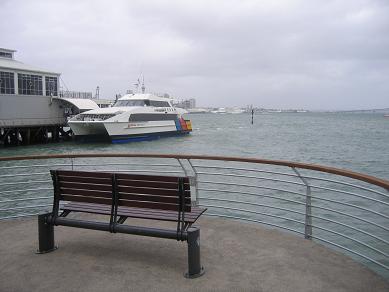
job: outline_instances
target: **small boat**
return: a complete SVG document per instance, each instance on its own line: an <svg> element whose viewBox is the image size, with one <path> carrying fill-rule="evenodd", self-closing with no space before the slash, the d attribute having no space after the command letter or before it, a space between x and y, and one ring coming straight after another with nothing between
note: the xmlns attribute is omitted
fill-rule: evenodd
<svg viewBox="0 0 389 292"><path fill-rule="evenodd" d="M156 139L164 136L181 135L190 133L192 129L190 120L185 120L182 115L188 112L183 109L173 107L169 99L151 94L139 93L134 94L132 93L119 98L112 107L95 109L78 114L69 120L68 124L72 130L77 140L88 141L110 141L113 143L124 143L134 141L140 141Z"/></svg>
<svg viewBox="0 0 389 292"><path fill-rule="evenodd" d="M211 113L224 114L228 113L227 112L225 108L224 107L220 107L222 108L219 108L215 110L211 111Z"/></svg>
<svg viewBox="0 0 389 292"><path fill-rule="evenodd" d="M240 114L245 112L245 110L242 110L244 109L233 107L235 108L230 108L226 109L227 113L230 114Z"/></svg>

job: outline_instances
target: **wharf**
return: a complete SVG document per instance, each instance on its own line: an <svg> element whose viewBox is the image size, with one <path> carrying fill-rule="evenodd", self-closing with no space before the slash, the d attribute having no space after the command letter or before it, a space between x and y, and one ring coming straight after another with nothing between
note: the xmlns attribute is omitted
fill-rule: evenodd
<svg viewBox="0 0 389 292"><path fill-rule="evenodd" d="M362 265L343 255L314 242L297 237L291 234L272 229L265 228L257 224L250 224L232 220L206 217L199 220L201 231L201 259L206 271L202 277L195 279L185 279L183 273L187 267L187 244L170 240L150 238L123 234L111 234L106 232L55 226L55 239L60 248L52 253L40 255L34 253L38 245L37 217L21 219L0 221L0 291L231 291L389 291L389 283Z"/></svg>

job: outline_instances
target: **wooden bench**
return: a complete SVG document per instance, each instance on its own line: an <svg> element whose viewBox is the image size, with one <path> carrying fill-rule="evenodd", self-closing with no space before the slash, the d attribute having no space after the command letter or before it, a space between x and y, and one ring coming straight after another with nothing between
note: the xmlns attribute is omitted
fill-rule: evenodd
<svg viewBox="0 0 389 292"><path fill-rule="evenodd" d="M197 277L203 274L203 269L200 263L200 247L199 243L200 229L192 226L205 210L191 205L189 177L156 176L133 174L100 172L55 170L50 170L54 187L54 198L53 209L51 213L42 214L38 216L39 239L39 248L38 253L46 253L56 249L54 242L54 225L58 225L106 231L113 233L124 233L180 240L188 242L188 271L185 276L191 278ZM153 220L172 222L176 223L176 228L165 229L146 226L135 226L124 224L128 218L148 219L148 222L152 225ZM68 214L73 213L89 213L109 216L109 221L105 222L88 220L76 218L68 218Z"/></svg>

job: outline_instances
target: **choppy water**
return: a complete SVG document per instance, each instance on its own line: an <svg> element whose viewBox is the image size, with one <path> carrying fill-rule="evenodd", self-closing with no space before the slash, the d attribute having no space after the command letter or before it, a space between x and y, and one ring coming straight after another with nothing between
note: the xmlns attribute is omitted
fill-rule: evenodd
<svg viewBox="0 0 389 292"><path fill-rule="evenodd" d="M143 142L124 144L95 143L85 144L70 142L7 148L0 148L0 156L89 152L169 153L174 154L195 154L229 156L238 156L304 162L348 169L389 180L389 119L380 114L310 113L275 113L271 114L256 114L253 126L249 114L198 114L190 116L194 130L190 135ZM388 218L389 192L382 195L366 194L362 191L358 194L370 196L372 200L347 195L347 189L342 193L316 188L313 196L314 229L313 234L354 250L359 251L388 266L387 259L381 255L388 252L386 244L381 240L356 231L356 227L378 236L388 242L389 236L387 229ZM246 196L254 190L248 185L256 182L241 179L242 183L238 186L218 184L221 191L213 192L209 191L209 183L200 184L201 199L206 203L212 204L210 197L248 201L258 205L252 214L229 209L208 208L208 211L220 213L229 216L239 216L268 223L304 231L304 225L295 221L304 222L305 197L274 191L275 189L290 188L290 184L277 181L262 184L273 189L263 190L254 196ZM29 173L24 176L13 178L12 171L20 171L20 169L10 170L13 162L5 162L0 172L2 187L0 194L0 201L8 200L1 208L12 208L3 212L0 216L11 216L22 210L16 208L25 206L25 202L14 202L14 200L34 196L52 196L51 181L47 172L42 173L40 179L45 183L38 193L34 190L25 190L23 183L28 179ZM324 227L374 246L383 252L376 254L363 246L338 234L321 229L317 226ZM356 259L370 266L389 280L389 271L383 270L363 259L351 254ZM203 175L203 180L213 181L221 178ZM122 162L116 158L98 162L105 164L109 162ZM335 220L354 228L344 230ZM36 204L51 204L51 200L38 200ZM249 210L252 206L228 204L237 207ZM305 193L305 187L297 186L296 192ZM323 186L342 190L342 186L333 186L327 184ZM274 209L259 206L265 204L279 207ZM368 224L366 219L384 227ZM331 200L344 203L334 205ZM301 213L288 212L284 210L293 210ZM301 205L295 205L293 201L298 201ZM278 196L287 200L274 199ZM264 216L254 212L264 212ZM355 217L345 216L345 212ZM233 194L234 190L242 193ZM272 217L266 216L271 211ZM366 221L353 220L360 218ZM39 208L31 211L39 212ZM335 221L323 220L319 217ZM332 213L329 209L338 211ZM373 210L367 213L365 209ZM283 220L287 217L292 220ZM359 208L352 207L357 204ZM42 172L38 169L33 171ZM239 179L234 180L239 183Z"/></svg>
<svg viewBox="0 0 389 292"><path fill-rule="evenodd" d="M296 161L344 168L365 173L389 180L389 119L380 114L322 113L273 113L271 114L257 114L254 119L254 125L250 125L251 117L247 114L202 114L190 115L194 129L190 136L165 138L153 141L114 145L106 143L102 144L83 144L72 142L0 149L0 156L57 153L96 151L111 152L140 152L186 154L198 154L239 156Z"/></svg>

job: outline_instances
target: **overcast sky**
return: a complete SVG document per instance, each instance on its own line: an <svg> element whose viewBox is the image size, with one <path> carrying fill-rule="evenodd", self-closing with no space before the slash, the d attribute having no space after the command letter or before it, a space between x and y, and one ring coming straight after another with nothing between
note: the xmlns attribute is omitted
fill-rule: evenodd
<svg viewBox="0 0 389 292"><path fill-rule="evenodd" d="M288 0L282 1L242 1L181 1L51 1L47 0L21 1L0 0L0 47L17 49L17 60L39 67L62 73L62 78L70 90L94 91L98 84L101 89L101 97L113 98L116 93L122 93L131 88L141 72L145 75L146 88L152 92L166 92L179 98L196 98L199 106L244 106L250 104L261 107L273 108L341 109L389 108L389 0L297 1Z"/></svg>

